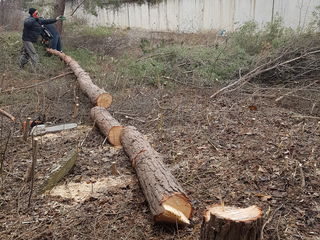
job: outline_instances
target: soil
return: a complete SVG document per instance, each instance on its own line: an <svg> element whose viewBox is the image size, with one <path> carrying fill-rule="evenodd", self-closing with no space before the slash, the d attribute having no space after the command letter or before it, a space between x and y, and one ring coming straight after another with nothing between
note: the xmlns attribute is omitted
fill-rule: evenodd
<svg viewBox="0 0 320 240"><path fill-rule="evenodd" d="M124 125L133 125L146 136L154 148L165 156L165 163L187 192L192 201L194 212L190 226L180 227L173 225L154 224L151 214L133 169L128 158L122 149L112 147L93 125L89 115L91 106L88 98L81 93L73 76L67 76L39 88L39 95L31 95L28 105L23 101L0 106L22 121L28 116L36 117L41 108L46 114L46 121L55 124L70 122L78 122L78 128L44 136L39 139L33 191L29 207L30 184L24 181L27 170L31 165L32 153L31 139L23 141L19 124L14 124L0 115L1 152L4 157L3 172L1 176L0 201L0 239L192 239L198 239L204 210L207 206L221 202L229 206L247 207L255 204L263 209L264 215L263 239L319 239L320 233L320 144L319 85L312 89L304 89L284 97L279 101L274 100L291 91L278 86L262 86L253 84L213 99L209 97L217 89L200 89L189 86L158 87L144 86L125 89L109 88L114 100L110 111L116 119ZM81 147L76 166L52 191L40 196L37 191L56 163L76 148L80 143ZM78 117L72 117L75 95L80 97L80 109ZM118 176L111 169L112 164L116 164Z"/></svg>

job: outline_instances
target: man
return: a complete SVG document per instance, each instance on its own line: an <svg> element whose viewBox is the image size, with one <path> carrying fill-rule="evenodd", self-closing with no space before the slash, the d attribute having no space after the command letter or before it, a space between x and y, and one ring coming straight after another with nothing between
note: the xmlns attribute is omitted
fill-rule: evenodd
<svg viewBox="0 0 320 240"><path fill-rule="evenodd" d="M25 18L22 38L23 42L22 54L20 60L20 67L23 68L25 64L27 64L30 59L31 63L35 68L39 61L39 58L33 44L37 42L38 38L41 34L42 29L41 25L48 24L52 24L62 18L60 16L55 19L39 19L38 10L34 8L30 8L29 11L30 16L26 19Z"/></svg>

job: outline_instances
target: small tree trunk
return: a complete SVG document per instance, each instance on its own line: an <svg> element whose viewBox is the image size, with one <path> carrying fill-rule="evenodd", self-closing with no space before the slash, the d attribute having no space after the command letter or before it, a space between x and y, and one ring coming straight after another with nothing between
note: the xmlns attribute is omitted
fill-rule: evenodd
<svg viewBox="0 0 320 240"><path fill-rule="evenodd" d="M105 108L96 106L98 107L91 108L91 116L100 130L108 139L108 140L112 145L117 146L121 146L120 136L123 128L119 122L111 116L111 115Z"/></svg>
<svg viewBox="0 0 320 240"><path fill-rule="evenodd" d="M65 4L66 0L56 0L54 7L54 18L58 17L59 16L63 16L65 11ZM62 32L63 23L62 21L58 21L56 24L57 29L61 35Z"/></svg>
<svg viewBox="0 0 320 240"><path fill-rule="evenodd" d="M164 222L184 224L189 224L189 219L192 214L192 206L189 199L180 185L171 173L164 165L162 156L154 150L142 134L137 131L134 127L125 127L122 132L121 139L122 144L125 151L129 156L133 166L134 167L144 194L149 204L150 209L156 222Z"/></svg>
<svg viewBox="0 0 320 240"><path fill-rule="evenodd" d="M209 207L205 213L201 230L200 240L259 240L261 235L262 221L262 212L260 208L253 206L246 208L240 208L217 205L212 205L214 206Z"/></svg>

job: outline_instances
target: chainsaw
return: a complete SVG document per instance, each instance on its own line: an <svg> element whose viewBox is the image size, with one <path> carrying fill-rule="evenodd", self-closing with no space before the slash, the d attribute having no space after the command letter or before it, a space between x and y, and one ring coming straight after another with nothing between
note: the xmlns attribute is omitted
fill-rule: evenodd
<svg viewBox="0 0 320 240"><path fill-rule="evenodd" d="M77 124L75 123L66 123L68 124L63 124L51 126L48 126L44 124L37 125L32 128L30 132L30 135L35 136L46 135L44 134L58 132L60 131L72 129L77 127Z"/></svg>

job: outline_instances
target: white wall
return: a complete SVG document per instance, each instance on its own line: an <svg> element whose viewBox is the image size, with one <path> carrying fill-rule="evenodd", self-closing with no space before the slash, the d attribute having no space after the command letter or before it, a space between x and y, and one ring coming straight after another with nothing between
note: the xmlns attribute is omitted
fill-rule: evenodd
<svg viewBox="0 0 320 240"><path fill-rule="evenodd" d="M271 21L272 17L277 15L282 16L285 26L295 28L300 27L304 27L312 20L312 13L316 6L320 6L320 0L165 0L160 3L155 5L145 4L141 5L135 4L124 4L120 9L97 9L98 16L96 17L87 13L80 9L74 14L78 17L85 18L91 26L95 26L99 25L108 26L115 26L123 28L138 28L155 31L163 31L186 32L192 33L197 32L203 32L222 29L232 31L238 26L249 20L255 20L261 25ZM67 6L67 16L77 5L72 6L71 4Z"/></svg>

